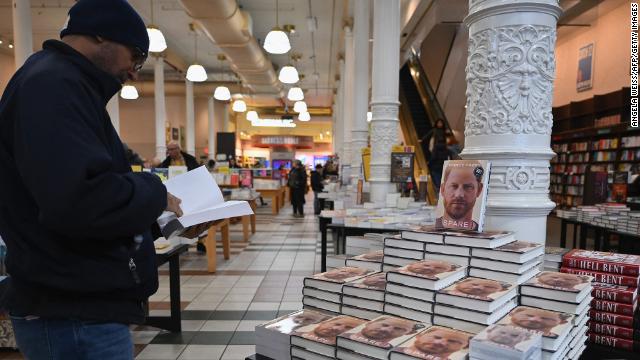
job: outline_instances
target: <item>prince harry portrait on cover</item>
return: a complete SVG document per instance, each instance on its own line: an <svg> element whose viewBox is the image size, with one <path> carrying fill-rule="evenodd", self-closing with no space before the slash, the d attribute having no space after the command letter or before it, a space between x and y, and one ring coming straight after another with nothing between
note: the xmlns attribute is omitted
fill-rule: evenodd
<svg viewBox="0 0 640 360"><path fill-rule="evenodd" d="M473 218L476 202L480 205L484 185L483 178L485 174L485 170L479 161L450 161L445 164L443 176L440 189L440 198L436 214L441 216L436 219L436 227L441 228L448 228L464 230L478 231L479 223Z"/></svg>

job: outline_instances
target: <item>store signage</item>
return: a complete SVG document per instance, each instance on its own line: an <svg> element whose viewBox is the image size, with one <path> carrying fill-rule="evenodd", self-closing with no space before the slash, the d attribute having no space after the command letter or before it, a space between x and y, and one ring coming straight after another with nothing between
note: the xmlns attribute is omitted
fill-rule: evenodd
<svg viewBox="0 0 640 360"><path fill-rule="evenodd" d="M252 126L261 127L277 127L294 128L297 126L292 119L257 119L251 121Z"/></svg>
<svg viewBox="0 0 640 360"><path fill-rule="evenodd" d="M309 149L313 147L313 136L289 136L267 135L255 135L251 137L253 147L284 147L307 148Z"/></svg>

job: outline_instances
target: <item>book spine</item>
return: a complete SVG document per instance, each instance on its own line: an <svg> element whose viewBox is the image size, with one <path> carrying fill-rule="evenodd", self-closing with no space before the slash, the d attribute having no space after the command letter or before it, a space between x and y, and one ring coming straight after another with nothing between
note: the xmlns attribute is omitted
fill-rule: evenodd
<svg viewBox="0 0 640 360"><path fill-rule="evenodd" d="M600 272L566 267L561 267L560 272L569 273L579 275L586 275L593 276L596 282L599 282L609 284L625 286L633 287L637 287L639 278L635 277Z"/></svg>
<svg viewBox="0 0 640 360"><path fill-rule="evenodd" d="M634 346L634 342L632 340L622 339L610 336L602 335L589 332L588 334L590 342L600 345L621 349L628 351L633 351Z"/></svg>
<svg viewBox="0 0 640 360"><path fill-rule="evenodd" d="M563 259L562 264L566 267L609 273L617 274L636 277L640 275L640 265L636 265L613 263L608 261L587 259L589 258L578 257L568 254Z"/></svg>
<svg viewBox="0 0 640 360"><path fill-rule="evenodd" d="M633 304L634 298L634 290L626 290L616 289L605 287L600 287L594 284L592 292L592 296L595 298L615 302L627 304Z"/></svg>
<svg viewBox="0 0 640 360"><path fill-rule="evenodd" d="M634 329L607 324L604 324L596 322L590 322L589 329L592 333L619 338L633 340L634 336Z"/></svg>
<svg viewBox="0 0 640 360"><path fill-rule="evenodd" d="M593 299L591 303L591 307L596 310L606 312L628 316L632 317L635 309L633 305L628 304L624 304L597 299Z"/></svg>
<svg viewBox="0 0 640 360"><path fill-rule="evenodd" d="M630 328L634 327L634 318L631 316L627 316L609 312L599 311L592 308L589 315L591 320L594 321L605 324L609 324L619 326Z"/></svg>

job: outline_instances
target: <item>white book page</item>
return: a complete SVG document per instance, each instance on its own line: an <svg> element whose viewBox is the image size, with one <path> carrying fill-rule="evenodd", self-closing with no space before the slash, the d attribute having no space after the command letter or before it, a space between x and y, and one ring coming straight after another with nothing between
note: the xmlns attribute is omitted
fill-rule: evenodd
<svg viewBox="0 0 640 360"><path fill-rule="evenodd" d="M182 200L180 205L185 215L224 203L222 192L204 165L198 168L170 179L165 184L168 192Z"/></svg>
<svg viewBox="0 0 640 360"><path fill-rule="evenodd" d="M188 214L184 215L178 219L184 228L206 222L220 219L243 216L253 214L253 212L247 201L229 201L217 205Z"/></svg>

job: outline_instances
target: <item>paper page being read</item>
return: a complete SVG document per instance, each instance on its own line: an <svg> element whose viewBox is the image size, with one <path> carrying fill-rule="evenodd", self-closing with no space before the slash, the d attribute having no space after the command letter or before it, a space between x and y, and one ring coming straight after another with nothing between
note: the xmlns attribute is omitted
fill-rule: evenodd
<svg viewBox="0 0 640 360"><path fill-rule="evenodd" d="M224 203L222 192L205 166L200 167L170 179L165 184L168 192L182 200L180 205L185 215L193 212Z"/></svg>

